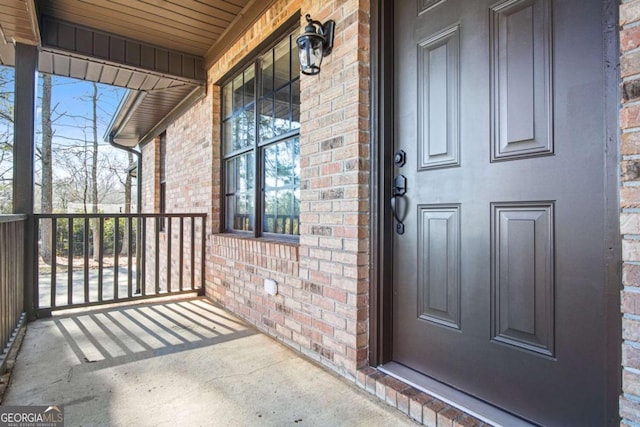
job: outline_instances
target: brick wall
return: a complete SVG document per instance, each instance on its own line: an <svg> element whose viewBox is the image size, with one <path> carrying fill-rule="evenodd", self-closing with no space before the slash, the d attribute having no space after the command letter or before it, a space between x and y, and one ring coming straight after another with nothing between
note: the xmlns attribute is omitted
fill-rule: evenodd
<svg viewBox="0 0 640 427"><path fill-rule="evenodd" d="M166 129L166 169L165 173L166 197L165 209L167 213L207 213L209 222L213 216L212 195L212 97L209 93ZM200 256L201 240L201 224L198 219L193 226L191 219L185 219L182 226L183 234L183 252L180 254L180 219L172 219L170 236L167 219L164 222L166 230L159 232L158 257L158 285L163 292L170 281L172 290L177 290L181 276L184 286L190 286L192 273L190 260L191 252L191 227L195 226L194 250L196 260L193 270L194 284L199 284L201 280ZM143 212L158 213L160 206L160 160L159 137L143 146ZM160 224L153 220L147 220L145 245L147 253L145 275L146 292L154 293L156 283L155 268L155 239L156 227ZM170 278L168 282L168 260L167 254L169 237L171 239ZM184 260L180 277L180 259ZM210 230L210 222L204 224Z"/></svg>
<svg viewBox="0 0 640 427"><path fill-rule="evenodd" d="M142 201L140 211L142 213L154 213L159 211L160 177L159 163L160 157L159 145L155 139L142 147L142 181L141 185Z"/></svg>
<svg viewBox="0 0 640 427"><path fill-rule="evenodd" d="M638 425L640 421L640 210L640 30L640 0L623 1L620 7L620 33L622 92L622 108L620 113L621 141L621 227L623 255L623 289L621 297L623 320L622 371L623 389L620 399L620 413L622 420L621 425Z"/></svg>
<svg viewBox="0 0 640 427"><path fill-rule="evenodd" d="M328 19L336 20L336 35L334 51L323 63L320 75L314 78L303 78L301 86L301 113L303 118L301 140L302 191L301 200L300 278L316 287L317 309L325 327L319 349L332 356L334 363L350 372L367 364L368 343L369 229L369 48L369 2L348 1L344 2L329 2L322 8L312 11L312 17L323 22Z"/></svg>
<svg viewBox="0 0 640 427"><path fill-rule="evenodd" d="M356 369L367 363L368 317L368 202L369 150L368 146L369 2L351 1L280 0L276 2L208 71L212 134L210 190L211 197L209 209L212 232L220 231L220 110L220 87L215 84L233 67L294 15L310 13L315 20L335 19L337 28L333 54L324 59L322 73L318 76L301 76L301 233L299 245L219 234L211 235L207 247L206 292L209 297L228 308L259 328L313 358L355 379ZM268 296L262 288L266 277L278 282L278 296Z"/></svg>

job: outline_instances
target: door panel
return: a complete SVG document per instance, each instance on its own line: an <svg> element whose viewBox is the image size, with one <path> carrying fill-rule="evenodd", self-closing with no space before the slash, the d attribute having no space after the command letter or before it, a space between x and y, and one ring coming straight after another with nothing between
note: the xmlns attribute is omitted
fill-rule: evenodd
<svg viewBox="0 0 640 427"><path fill-rule="evenodd" d="M553 116L551 101L553 83L552 78L552 57L550 11L550 0L520 0L513 2L503 2L491 8L490 16L492 85L493 117L492 160L497 160L553 153L553 136L551 132Z"/></svg>
<svg viewBox="0 0 640 427"><path fill-rule="evenodd" d="M459 60L459 27L455 26L419 44L418 58L418 133L419 139L418 146L419 170L459 165L459 96L458 92Z"/></svg>
<svg viewBox="0 0 640 427"><path fill-rule="evenodd" d="M605 265L603 83L601 3L597 0L479 0L409 1L395 1L395 149L405 151L407 163L395 171L407 178L407 193L397 202L406 232L393 235L394 259L393 360L531 421L548 425L604 425L605 379Z"/></svg>
<svg viewBox="0 0 640 427"><path fill-rule="evenodd" d="M554 253L554 226L553 203L533 204L492 204L492 307L492 338L496 341L550 356L554 355Z"/></svg>
<svg viewBox="0 0 640 427"><path fill-rule="evenodd" d="M460 327L460 288L459 284L460 268L460 253L459 230L460 210L459 206L440 206L419 206L418 257L422 261L418 266L418 313L420 318L457 329Z"/></svg>

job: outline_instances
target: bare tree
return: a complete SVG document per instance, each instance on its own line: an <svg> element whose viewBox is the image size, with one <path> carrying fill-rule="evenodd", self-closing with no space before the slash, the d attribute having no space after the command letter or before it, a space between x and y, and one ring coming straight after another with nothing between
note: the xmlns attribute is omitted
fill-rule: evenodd
<svg viewBox="0 0 640 427"><path fill-rule="evenodd" d="M92 128L92 150L91 173L91 195L92 213L97 214L98 212L98 175L97 171L98 167L98 138L97 134L98 122L97 112L98 92L98 88L96 83L92 81L92 87L93 91L91 96L92 116L91 120ZM101 239L98 220L94 219L92 222L93 240L93 259L98 260L100 244Z"/></svg>
<svg viewBox="0 0 640 427"><path fill-rule="evenodd" d="M40 153L40 157L42 168L41 193L41 213L52 213L53 209L53 181L52 158L52 145L53 135L51 115L51 106L52 84L51 75L47 74L41 74L42 80L42 98L41 109L42 131L42 141ZM41 254L43 261L49 264L52 258L52 250L55 249L51 247L52 237L52 221L48 220L44 220L41 224Z"/></svg>
<svg viewBox="0 0 640 427"><path fill-rule="evenodd" d="M13 155L13 127L14 117L13 106L14 86L13 69L0 66L0 213L11 213L12 209L12 187Z"/></svg>

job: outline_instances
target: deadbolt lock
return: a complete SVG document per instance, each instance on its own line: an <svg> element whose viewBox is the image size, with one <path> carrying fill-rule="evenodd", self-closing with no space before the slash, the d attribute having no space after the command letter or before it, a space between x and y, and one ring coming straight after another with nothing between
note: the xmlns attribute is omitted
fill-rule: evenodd
<svg viewBox="0 0 640 427"><path fill-rule="evenodd" d="M403 167L406 163L406 153L402 150L400 150L395 153L394 158L394 162L397 167Z"/></svg>

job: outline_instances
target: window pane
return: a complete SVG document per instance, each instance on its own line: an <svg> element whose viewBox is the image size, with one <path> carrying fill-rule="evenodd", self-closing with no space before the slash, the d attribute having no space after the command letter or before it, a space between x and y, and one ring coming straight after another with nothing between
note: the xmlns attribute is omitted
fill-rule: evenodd
<svg viewBox="0 0 640 427"><path fill-rule="evenodd" d="M265 190L263 194L264 211L263 226L265 232L290 235L299 235L299 187L300 183L299 146L298 137L270 145L264 149L264 184Z"/></svg>
<svg viewBox="0 0 640 427"><path fill-rule="evenodd" d="M300 169L299 156L299 143L297 137L283 142L271 145L265 148L264 153L265 186L267 189L272 188L295 187L299 186Z"/></svg>
<svg viewBox="0 0 640 427"><path fill-rule="evenodd" d="M291 79L299 77L300 73L300 65L299 54L297 46L295 40L299 34L295 31L291 36L292 38L290 54L292 63L291 66L291 74L292 72Z"/></svg>
<svg viewBox="0 0 640 427"><path fill-rule="evenodd" d="M237 111L239 109L243 108L244 104L243 95L243 74L241 74L235 78L232 83L233 85L233 111Z"/></svg>
<svg viewBox="0 0 640 427"><path fill-rule="evenodd" d="M223 107L224 109L223 114L223 118L226 118L230 116L232 112L233 105L232 96L232 84L227 84L223 89Z"/></svg>
<svg viewBox="0 0 640 427"><path fill-rule="evenodd" d="M290 78L290 44L289 37L287 37L274 48L275 64L275 87L276 89L289 82Z"/></svg>
<svg viewBox="0 0 640 427"><path fill-rule="evenodd" d="M234 138L235 132L235 121L233 117L223 123L224 153L228 153L233 151Z"/></svg>
<svg viewBox="0 0 640 427"><path fill-rule="evenodd" d="M264 209L263 226L265 232L270 233L275 233L276 228L276 224L277 202L277 191L265 191L264 205Z"/></svg>
<svg viewBox="0 0 640 427"><path fill-rule="evenodd" d="M254 158L253 153L248 153L231 159L226 162L226 187L227 191L226 204L226 221L228 229L236 230L249 231L253 230L254 194L253 195L254 183Z"/></svg>
<svg viewBox="0 0 640 427"><path fill-rule="evenodd" d="M237 157L236 170L236 192L246 193L253 192L254 184L254 173L253 168L254 158L253 153L249 153Z"/></svg>
<svg viewBox="0 0 640 427"><path fill-rule="evenodd" d="M235 158L227 161L227 164L225 169L226 173L225 183L226 185L226 194L231 194L235 193L235 179L236 169L235 164L236 160Z"/></svg>
<svg viewBox="0 0 640 427"><path fill-rule="evenodd" d="M292 94L292 117L291 128L296 129L300 128L300 80L297 80L292 83L291 88Z"/></svg>
<svg viewBox="0 0 640 427"><path fill-rule="evenodd" d="M273 101L271 97L260 100L260 114L259 123L260 141L267 140L274 137L273 128Z"/></svg>
<svg viewBox="0 0 640 427"><path fill-rule="evenodd" d="M249 108L248 110L236 112L233 117L232 117L223 123L224 141L225 155L236 150L242 149L253 145L255 137L255 123L254 108Z"/></svg>
<svg viewBox="0 0 640 427"><path fill-rule="evenodd" d="M290 90L289 86L287 86L275 93L275 110L274 133L276 135L280 135L286 133L290 130L290 96L289 98Z"/></svg>
<svg viewBox="0 0 640 427"><path fill-rule="evenodd" d="M245 118L246 127L247 128L243 129L244 134L240 139L244 141L245 143L243 147L253 146L255 142L255 108L251 107L244 112Z"/></svg>
<svg viewBox="0 0 640 427"><path fill-rule="evenodd" d="M261 67L262 87L260 92L260 96L265 96L273 91L273 52L269 51L268 53L264 55L261 59Z"/></svg>
<svg viewBox="0 0 640 427"><path fill-rule="evenodd" d="M244 82L245 80L244 89L244 104L245 106L253 102L255 97L255 66L251 66L245 70Z"/></svg>
<svg viewBox="0 0 640 427"><path fill-rule="evenodd" d="M278 219L276 227L278 233L288 234L292 234L293 201L293 194L292 190L287 190L280 192L279 196L278 205Z"/></svg>
<svg viewBox="0 0 640 427"><path fill-rule="evenodd" d="M277 145L268 147L264 151L264 163L265 185L266 188L277 188L278 176Z"/></svg>
<svg viewBox="0 0 640 427"><path fill-rule="evenodd" d="M300 219L299 221L300 215L300 191L298 187L293 193L293 199L294 209L292 221L293 228L292 229L292 235L299 235L300 233L299 229Z"/></svg>

